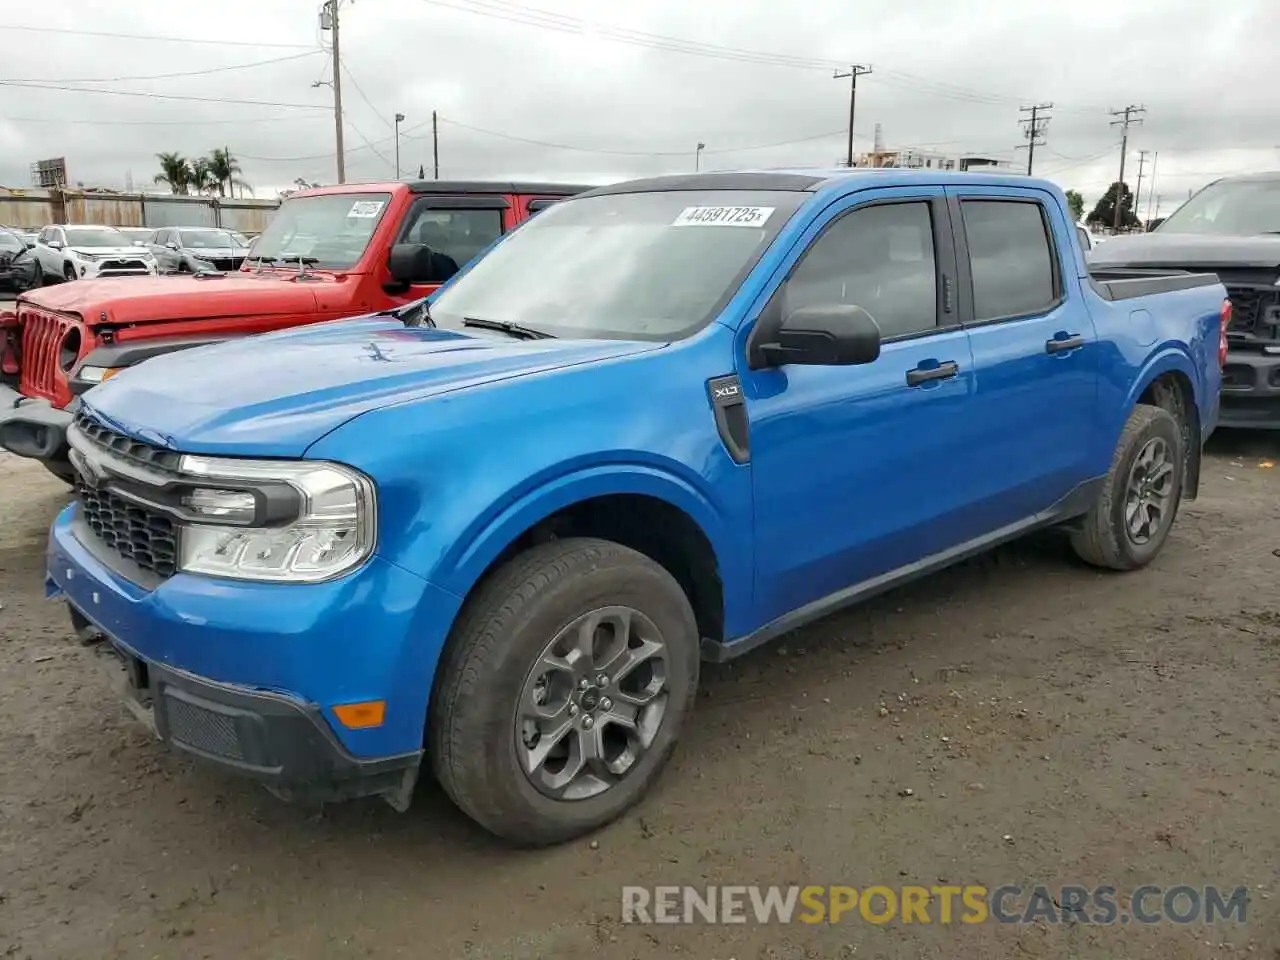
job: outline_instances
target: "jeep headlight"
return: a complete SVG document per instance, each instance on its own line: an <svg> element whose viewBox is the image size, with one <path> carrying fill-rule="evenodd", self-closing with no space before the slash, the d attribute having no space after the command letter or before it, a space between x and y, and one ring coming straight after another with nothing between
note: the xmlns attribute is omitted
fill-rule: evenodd
<svg viewBox="0 0 1280 960"><path fill-rule="evenodd" d="M371 554L376 540L376 498L372 481L354 469L330 462L241 460L185 455L178 468L189 480L180 508L187 521L182 525L179 540L179 569L189 573L248 580L298 582L313 582L335 578L359 564Z"/></svg>

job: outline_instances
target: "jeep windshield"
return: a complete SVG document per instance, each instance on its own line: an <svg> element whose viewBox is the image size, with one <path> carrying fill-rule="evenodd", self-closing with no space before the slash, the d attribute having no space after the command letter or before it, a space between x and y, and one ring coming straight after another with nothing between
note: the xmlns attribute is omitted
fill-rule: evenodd
<svg viewBox="0 0 1280 960"><path fill-rule="evenodd" d="M259 258L268 263L297 263L300 258L320 269L345 270L352 268L361 259L390 201L389 193L356 193L290 198L283 203L271 222L254 244L249 256L250 265Z"/></svg>
<svg viewBox="0 0 1280 960"><path fill-rule="evenodd" d="M1280 234L1280 180L1228 180L1212 183L1193 196L1156 228L1155 233L1169 233L1249 236L1267 234Z"/></svg>
<svg viewBox="0 0 1280 960"><path fill-rule="evenodd" d="M453 329L478 326L474 321L515 325L558 337L664 341L684 337L703 327L727 302L786 221L809 195L803 193L748 191L671 191L667 192L611 194L561 201L526 223L460 275L431 301L431 316L437 326Z"/></svg>

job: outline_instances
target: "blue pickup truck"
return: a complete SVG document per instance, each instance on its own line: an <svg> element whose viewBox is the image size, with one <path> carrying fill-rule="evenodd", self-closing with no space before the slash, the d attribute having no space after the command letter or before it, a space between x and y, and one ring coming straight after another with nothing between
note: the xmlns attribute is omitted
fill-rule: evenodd
<svg viewBox="0 0 1280 960"><path fill-rule="evenodd" d="M1059 189L1043 181L1002 175L851 171L704 173L622 183L561 202L506 236L434 296L385 313L164 355L87 392L69 434L78 496L54 521L48 555L49 594L65 596L80 637L119 655L122 692L170 745L309 803L377 794L404 810L424 764L463 810L489 830L522 845L561 842L617 818L654 782L693 711L701 661L731 659L808 621L1040 527L1061 526L1084 562L1118 571L1142 567L1161 550L1182 500L1196 496L1202 444L1215 425L1229 308L1214 275L1090 274Z"/></svg>

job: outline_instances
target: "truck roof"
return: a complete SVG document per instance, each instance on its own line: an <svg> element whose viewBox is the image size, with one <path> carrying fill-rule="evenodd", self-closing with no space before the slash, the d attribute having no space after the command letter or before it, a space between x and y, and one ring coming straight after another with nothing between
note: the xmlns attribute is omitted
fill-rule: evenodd
<svg viewBox="0 0 1280 960"><path fill-rule="evenodd" d="M700 190L751 190L805 192L816 192L830 187L867 186L899 184L907 180L917 180L940 185L960 185L977 182L988 185L1030 186L1058 189L1047 181L1018 174L1005 174L896 168L835 168L831 169L793 169L720 172L669 175L623 182L590 190L586 196L641 192Z"/></svg>
<svg viewBox="0 0 1280 960"><path fill-rule="evenodd" d="M376 181L328 185L299 191L292 196L312 196L351 193L389 193L407 187L411 193L454 194L460 195L477 194L534 194L556 196L570 196L590 189L596 185L521 181L462 181L405 179L398 181Z"/></svg>

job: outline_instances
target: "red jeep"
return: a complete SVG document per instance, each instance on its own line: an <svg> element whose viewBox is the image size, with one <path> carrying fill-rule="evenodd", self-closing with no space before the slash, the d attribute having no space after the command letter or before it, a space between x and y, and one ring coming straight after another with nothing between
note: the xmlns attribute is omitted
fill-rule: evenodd
<svg viewBox="0 0 1280 960"><path fill-rule="evenodd" d="M545 206L588 188L559 184L422 181L339 185L302 191L287 198L237 273L208 272L185 276L77 281L22 294L14 311L0 312L0 445L19 455L40 459L56 476L70 478L65 435L75 397L119 370L156 355L234 337L394 308L425 297L503 234Z"/></svg>

